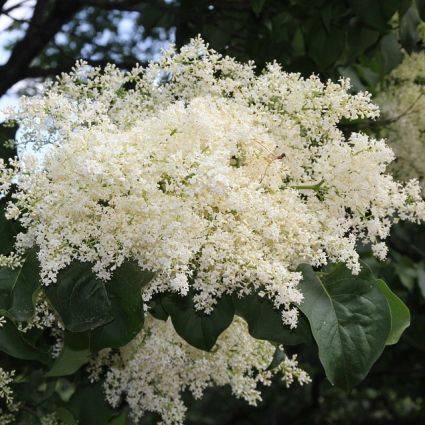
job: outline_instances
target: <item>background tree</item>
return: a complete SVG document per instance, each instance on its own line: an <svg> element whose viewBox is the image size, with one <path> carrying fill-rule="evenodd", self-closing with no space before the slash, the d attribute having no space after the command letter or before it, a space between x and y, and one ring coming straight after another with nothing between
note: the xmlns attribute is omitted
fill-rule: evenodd
<svg viewBox="0 0 425 425"><path fill-rule="evenodd" d="M148 0L17 0L0 1L0 12L8 23L4 31L14 31L6 47L10 56L0 68L0 96L22 79L53 76L70 69L77 59L83 58L91 64L101 65L112 61L122 68L130 68L136 63L155 57L159 47L174 39L179 47L199 33L215 49L243 60L253 59L261 66L267 62L275 60L283 64L285 69L310 74L314 72L333 79L343 75L352 77L358 88L371 88L387 73L401 61L401 47L409 51L420 48L416 27L425 11L424 1L406 0L379 0L371 2L366 0ZM130 36L122 37L124 25L129 28ZM28 19L20 17L24 9Z"/></svg>

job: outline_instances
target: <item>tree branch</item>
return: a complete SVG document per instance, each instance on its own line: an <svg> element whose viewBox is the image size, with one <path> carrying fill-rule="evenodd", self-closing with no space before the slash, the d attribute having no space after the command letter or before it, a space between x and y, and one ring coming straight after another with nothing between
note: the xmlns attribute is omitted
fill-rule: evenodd
<svg viewBox="0 0 425 425"><path fill-rule="evenodd" d="M82 6L80 2L76 1L56 1L53 3L48 0L38 0L35 6L34 11L27 30L24 37L13 47L11 54L7 63L0 67L0 96L4 94L9 88L17 82L26 77L26 73L31 63L42 51L49 42L62 27L67 22L79 11Z"/></svg>
<svg viewBox="0 0 425 425"><path fill-rule="evenodd" d="M23 0L20 2L12 5L6 9L3 9L4 6L7 0L3 1L0 1L0 9L2 14L8 14L14 10L19 8L23 6L26 3L28 3L28 0Z"/></svg>

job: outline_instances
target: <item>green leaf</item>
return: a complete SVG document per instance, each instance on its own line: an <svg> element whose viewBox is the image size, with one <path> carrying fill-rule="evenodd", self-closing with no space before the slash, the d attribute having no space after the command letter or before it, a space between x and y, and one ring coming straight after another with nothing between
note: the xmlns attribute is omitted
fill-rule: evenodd
<svg viewBox="0 0 425 425"><path fill-rule="evenodd" d="M15 269L3 268L0 269L0 309L7 311L15 320L22 321L28 320L34 313L34 305L33 300L35 293L40 286L39 275L39 267L35 251L31 250L26 256L21 267Z"/></svg>
<svg viewBox="0 0 425 425"><path fill-rule="evenodd" d="M391 319L390 310L386 299L377 288L374 278L369 268L363 263L361 273L354 277L344 264L338 264L328 273L322 273L317 276L309 265L301 265L299 269L303 274L303 279L299 286L304 298L299 307L309 320L312 332L319 349L319 357L328 378L331 383L348 390L363 380L372 366L382 353L391 328Z"/></svg>
<svg viewBox="0 0 425 425"><path fill-rule="evenodd" d="M407 307L399 297L395 294L391 290L386 283L382 280L377 280L377 285L380 291L386 298L388 302L390 308L391 316L391 330L387 338L386 343L387 345L391 345L396 344L399 340L404 331L409 327L410 323L410 313Z"/></svg>
<svg viewBox="0 0 425 425"><path fill-rule="evenodd" d="M165 321L168 319L169 315L162 305L162 298L160 295L153 297L153 299L151 300L149 312L153 317L159 320Z"/></svg>
<svg viewBox="0 0 425 425"><path fill-rule="evenodd" d="M389 27L389 21L399 7L399 0L348 0L349 5L355 14L365 23L371 26L371 27L383 30Z"/></svg>
<svg viewBox="0 0 425 425"><path fill-rule="evenodd" d="M281 364L282 362L286 357L286 356L285 352L278 347L276 347L272 360L270 364L267 369L268 370L272 370Z"/></svg>
<svg viewBox="0 0 425 425"><path fill-rule="evenodd" d="M21 231L19 224L13 220L7 220L5 216L5 211L7 202L9 197L4 198L0 199L0 233L1 237L0 248L0 255L6 255L10 254L13 250L16 239L16 235Z"/></svg>
<svg viewBox="0 0 425 425"><path fill-rule="evenodd" d="M400 46L398 41L396 37L393 33L389 33L381 39L380 46L382 54L383 60L384 69L384 73L387 74L401 63L404 57Z"/></svg>
<svg viewBox="0 0 425 425"><path fill-rule="evenodd" d="M256 294L251 294L240 298L236 298L234 302L236 314L243 318L247 322L250 335L257 339L266 340L287 345L294 345L309 341L310 337L310 333L309 326L305 317L300 314L298 326L292 330L283 324L281 312L274 307L271 301Z"/></svg>
<svg viewBox="0 0 425 425"><path fill-rule="evenodd" d="M421 267L419 267L417 272L418 280L418 285L423 298L425 299L425 269L422 263Z"/></svg>
<svg viewBox="0 0 425 425"><path fill-rule="evenodd" d="M29 344L25 339L23 334L21 334L11 321L6 319L6 322L0 328L0 351L18 359L27 360L33 360L38 361L46 365L49 362L48 355Z"/></svg>
<svg viewBox="0 0 425 425"><path fill-rule="evenodd" d="M396 273L400 280L402 284L409 292L413 291L415 284L416 280L418 277L418 271L416 268L415 264L411 258L401 255L396 252L393 252L392 255L395 261L393 262Z"/></svg>
<svg viewBox="0 0 425 425"><path fill-rule="evenodd" d="M380 36L380 32L376 30L368 28L358 19L354 18L350 20L346 29L346 46L344 54L344 63L349 64L355 62L357 58L373 45L378 42Z"/></svg>
<svg viewBox="0 0 425 425"><path fill-rule="evenodd" d="M71 380L64 377L61 377L55 381L55 391L60 398L63 402L68 402L73 394L74 394L77 388L77 385L71 381L73 377L71 377Z"/></svg>
<svg viewBox="0 0 425 425"><path fill-rule="evenodd" d="M260 14L264 7L267 0L250 0L252 9L257 16Z"/></svg>
<svg viewBox="0 0 425 425"><path fill-rule="evenodd" d="M417 26L421 21L416 8L413 4L407 11L400 19L400 29L399 27L400 35L400 41L403 47L410 53L414 50L417 45L419 38L417 30Z"/></svg>
<svg viewBox="0 0 425 425"><path fill-rule="evenodd" d="M90 338L88 332L80 333L65 332L64 343L63 349L59 355L55 360L50 370L46 373L45 377L54 377L71 375L77 371L85 364L89 361L91 353L90 348Z"/></svg>
<svg viewBox="0 0 425 425"><path fill-rule="evenodd" d="M350 81L354 91L363 91L367 89L360 79L359 76L354 67L350 66L347 67L338 67L338 71L341 76L345 78L350 78Z"/></svg>
<svg viewBox="0 0 425 425"><path fill-rule="evenodd" d="M177 333L190 344L195 347L202 350L209 351L213 348L219 336L232 322L234 315L234 307L231 298L227 296L223 296L216 304L213 311L208 315L195 309L192 296L180 297L182 296L174 295L163 296L162 304L167 313L171 316L172 323Z"/></svg>
<svg viewBox="0 0 425 425"><path fill-rule="evenodd" d="M115 271L111 280L106 283L106 288L109 300L111 301L112 313L114 318L111 322L97 328L92 332L92 350L98 350L108 347L115 348L121 347L129 342L139 333L143 326L144 317L143 303L141 289L155 276L152 272L141 270L140 267L132 263L125 263L120 268Z"/></svg>
<svg viewBox="0 0 425 425"><path fill-rule="evenodd" d="M5 142L13 138L14 140L18 126L16 125L10 127L3 124L5 123L0 123L0 158L6 161L10 158L16 157L17 153L15 148L6 147Z"/></svg>
<svg viewBox="0 0 425 425"><path fill-rule="evenodd" d="M425 0L416 0L416 4L419 15L422 20L425 21Z"/></svg>
<svg viewBox="0 0 425 425"><path fill-rule="evenodd" d="M126 425L127 422L128 412L127 410L124 410L120 415L116 417L109 421L108 425Z"/></svg>
<svg viewBox="0 0 425 425"><path fill-rule="evenodd" d="M57 416L61 422L61 424L68 425L77 425L78 423L72 414L69 410L61 406L56 408L56 412L55 412Z"/></svg>
<svg viewBox="0 0 425 425"><path fill-rule="evenodd" d="M111 304L108 298L104 283L97 278L92 271L89 263L74 262L59 272L57 282L47 287L43 288L51 304L61 318L66 329L75 332L81 332L99 327L113 320Z"/></svg>
<svg viewBox="0 0 425 425"><path fill-rule="evenodd" d="M336 27L333 27L328 31L320 21L316 21L312 26L309 31L307 42L308 50L309 55L321 69L326 69L334 64L343 52L345 44L345 32Z"/></svg>
<svg viewBox="0 0 425 425"><path fill-rule="evenodd" d="M107 425L111 419L117 416L119 412L111 407L106 401L103 391L102 383L100 382L95 384L83 386L80 386L69 402L67 407L72 413L75 418L78 418L78 425Z"/></svg>

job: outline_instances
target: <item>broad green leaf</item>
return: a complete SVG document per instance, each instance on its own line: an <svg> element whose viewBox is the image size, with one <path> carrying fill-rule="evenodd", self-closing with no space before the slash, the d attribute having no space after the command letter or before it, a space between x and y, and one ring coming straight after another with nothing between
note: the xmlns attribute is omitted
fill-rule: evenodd
<svg viewBox="0 0 425 425"><path fill-rule="evenodd" d="M400 30L399 28L400 36L400 41L403 47L410 53L416 48L419 38L417 30L417 26L421 21L416 8L413 4L407 11L400 19Z"/></svg>
<svg viewBox="0 0 425 425"><path fill-rule="evenodd" d="M66 329L73 332L81 332L94 329L107 323L113 320L111 304L108 298L104 283L97 278L92 271L89 263L74 262L58 274L57 282L44 288L44 290L51 304L61 318Z"/></svg>
<svg viewBox="0 0 425 425"><path fill-rule="evenodd" d="M356 72L359 76L362 83L369 87L374 87L380 80L383 73L383 60L382 55L378 55L381 60L381 68L378 63L378 67L373 66L372 68L369 64L367 66L356 64L352 65Z"/></svg>
<svg viewBox="0 0 425 425"><path fill-rule="evenodd" d="M56 408L56 415L59 419L61 422L61 424L68 425L77 425L78 423L72 414L69 410L61 406L60 406Z"/></svg>
<svg viewBox="0 0 425 425"><path fill-rule="evenodd" d="M425 21L425 0L416 0L416 4L419 15L422 20Z"/></svg>
<svg viewBox="0 0 425 425"><path fill-rule="evenodd" d="M252 9L257 16L260 14L264 7L267 0L250 0Z"/></svg>
<svg viewBox="0 0 425 425"><path fill-rule="evenodd" d="M328 273L316 274L309 265L301 265L299 269L303 274L303 279L299 286L304 298L299 307L309 320L312 332L319 349L319 357L328 378L331 383L348 390L363 380L372 366L382 353L391 328L391 319L390 310L386 299L377 288L375 280L369 268L363 263L361 273L354 277L344 264L338 264Z"/></svg>
<svg viewBox="0 0 425 425"><path fill-rule="evenodd" d="M112 279L105 284L107 292L112 308L112 313L114 318L111 322L97 328L92 332L92 350L99 350L107 347L116 348L121 347L129 342L139 333L143 326L144 316L142 294L142 287L148 283L154 276L154 273L142 270L136 265L132 263L126 263L114 272Z"/></svg>
<svg viewBox="0 0 425 425"><path fill-rule="evenodd" d="M393 33L389 33L381 39L380 45L383 59L384 73L387 74L401 63L403 59L403 55L401 51L401 47L396 37Z"/></svg>
<svg viewBox="0 0 425 425"><path fill-rule="evenodd" d="M350 78L350 81L354 91L363 91L367 89L360 79L358 74L353 66L349 66L347 67L338 67L338 71L341 76L345 78Z"/></svg>
<svg viewBox="0 0 425 425"><path fill-rule="evenodd" d="M0 328L0 351L18 359L27 360L33 360L38 361L46 365L49 362L48 355L29 344L25 339L23 333L22 335L10 320L7 320Z"/></svg>
<svg viewBox="0 0 425 425"><path fill-rule="evenodd" d="M61 352L54 362L50 370L46 373L46 377L54 377L71 375L80 369L80 367L88 362L91 354L90 349L90 337L88 332L77 333L65 332L64 344Z"/></svg>
<svg viewBox="0 0 425 425"><path fill-rule="evenodd" d="M389 21L399 7L399 0L348 0L348 3L356 15L365 23L371 26L371 27L381 29L381 30L389 28Z"/></svg>
<svg viewBox="0 0 425 425"><path fill-rule="evenodd" d="M71 398L67 406L75 418L78 418L78 425L107 425L114 417L118 416L119 412L111 407L106 401L103 391L102 383L101 382L94 384L88 384L85 386L81 386Z"/></svg>
<svg viewBox="0 0 425 425"><path fill-rule="evenodd" d="M320 21L316 21L311 27L307 38L308 52L311 57L321 69L326 69L335 63L342 53L345 45L345 33L340 29L335 27L328 31Z"/></svg>
<svg viewBox="0 0 425 425"><path fill-rule="evenodd" d="M127 410L124 410L120 415L116 417L109 421L108 425L126 425L127 422L128 412Z"/></svg>
<svg viewBox="0 0 425 425"><path fill-rule="evenodd" d="M357 20L353 20L354 22L348 27L346 43L346 60L350 63L354 62L358 56L364 52L378 41L380 35L379 31L375 30L365 27L362 23Z"/></svg>
<svg viewBox="0 0 425 425"><path fill-rule="evenodd" d="M36 253L32 249L26 256L21 267L15 269L3 268L0 269L0 309L7 311L15 320L22 321L28 320L34 314L34 305L33 300L35 293L40 286L39 275L39 268Z"/></svg>
<svg viewBox="0 0 425 425"><path fill-rule="evenodd" d="M156 295L158 296L154 296L150 303L149 313L155 318L159 320L165 321L168 319L169 315L162 305L162 299L161 295Z"/></svg>
<svg viewBox="0 0 425 425"><path fill-rule="evenodd" d="M416 268L415 264L411 258L401 255L396 252L393 252L392 255L395 261L393 262L395 270L403 286L411 292L414 288L418 276L418 272Z"/></svg>
<svg viewBox="0 0 425 425"><path fill-rule="evenodd" d="M300 56L305 54L305 42L304 35L301 29L302 28L298 28L294 35L291 45L294 51L295 55Z"/></svg>
<svg viewBox="0 0 425 425"><path fill-rule="evenodd" d="M281 364L282 362L286 357L286 356L285 352L278 347L276 347L272 360L270 364L267 369L268 370L272 370Z"/></svg>
<svg viewBox="0 0 425 425"><path fill-rule="evenodd" d="M243 318L247 322L249 333L255 338L274 342L287 345L294 345L306 342L310 339L310 333L309 326L304 316L300 314L298 326L293 330L283 324L281 312L276 309L270 301L255 294L251 294L240 298L236 298L234 302L236 314Z"/></svg>
<svg viewBox="0 0 425 425"><path fill-rule="evenodd" d="M380 291L386 298L388 302L390 308L391 316L391 330L387 338L386 344L391 345L396 344L399 340L404 331L409 327L410 323L410 313L408 308L403 302L388 286L383 280L377 280L377 285Z"/></svg>
<svg viewBox="0 0 425 425"><path fill-rule="evenodd" d="M163 297L162 302L163 307L170 316L174 327L177 333L190 344L195 347L202 350L209 351L213 348L219 336L232 322L234 315L234 308L233 303L230 297L224 296L219 300L210 314L206 314L195 309L192 296L182 297L178 295L169 295Z"/></svg>

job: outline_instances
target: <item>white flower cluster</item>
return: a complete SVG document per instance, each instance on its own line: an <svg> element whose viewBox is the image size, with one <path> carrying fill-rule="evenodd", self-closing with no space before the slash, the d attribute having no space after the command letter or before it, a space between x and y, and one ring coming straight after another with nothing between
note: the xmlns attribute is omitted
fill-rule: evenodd
<svg viewBox="0 0 425 425"><path fill-rule="evenodd" d="M381 130L381 134L386 137L396 156L395 162L391 165L391 169L397 178L404 181L414 178L418 179L425 195L425 121L424 117L425 103L425 51L406 56L403 62L390 74L385 85L376 100L382 110L384 124Z"/></svg>
<svg viewBox="0 0 425 425"><path fill-rule="evenodd" d="M44 155L24 154L19 163L20 171L12 178L4 165L0 174L5 188L13 178L18 187L7 210L8 218L19 219L26 231L17 238L18 253L34 245L38 246L44 284L54 284L58 271L75 259L91 262L97 275L108 280L112 271L127 259L136 260L141 267L156 272L156 277L143 294L147 300L155 293L169 290L186 294L190 286L195 291L197 307L208 312L223 293L245 294L255 290L263 291L283 312L284 323L296 327L297 311L293 305L303 298L296 287L301 275L294 270L303 261L318 267L330 261L343 261L356 273L359 269L356 247L357 241L372 242L376 255L384 257L387 250L383 241L388 235L392 223L399 218L416 221L425 218L425 208L415 181L402 186L384 171L394 156L383 140L374 140L359 132L345 137L337 125L343 119L374 118L379 114L368 93L350 94L348 81L322 83L316 76L304 80L300 75L283 72L277 64L271 64L257 77L252 64L242 64L208 49L201 39L195 39L179 52L169 49L158 63L126 73L111 65L103 71L80 63L74 71L46 90L43 96L23 100L19 113L9 115L20 123L23 140L51 146Z"/></svg>
<svg viewBox="0 0 425 425"><path fill-rule="evenodd" d="M40 418L40 425L62 425L63 423L58 417L56 413L52 413L45 415Z"/></svg>
<svg viewBox="0 0 425 425"><path fill-rule="evenodd" d="M311 381L308 375L297 367L296 358L287 358L278 366L272 370L267 370L272 360L275 348L271 343L254 339L248 333L246 323L241 319L236 319L232 324L220 337L211 353L195 349L177 335L171 323L159 321L148 316L144 329L130 344L120 350L119 354L113 354L108 350L101 352L91 365L92 379L99 378L104 364L107 368L104 386L107 401L113 406L118 406L123 399L128 403L133 418L136 422L147 412L155 412L161 416L163 425L183 424L186 409L181 396L186 389L197 399L202 397L204 390L214 385L222 386L229 385L236 397L246 400L249 404L254 405L262 398L257 384L270 385L272 376L280 374L287 386L296 380L302 385Z"/></svg>
<svg viewBox="0 0 425 425"><path fill-rule="evenodd" d="M0 425L4 425L13 423L14 419L14 414L18 409L18 405L15 401L13 395L13 391L10 385L13 381L15 371L6 371L0 367Z"/></svg>
<svg viewBox="0 0 425 425"><path fill-rule="evenodd" d="M32 329L38 329L42 330L49 329L55 333L59 333L57 332L64 329L62 324L58 320L56 316L54 311L46 299L43 293L39 292L36 297L34 301L34 313L30 319L26 322L18 322L17 327L19 331L25 333Z"/></svg>

